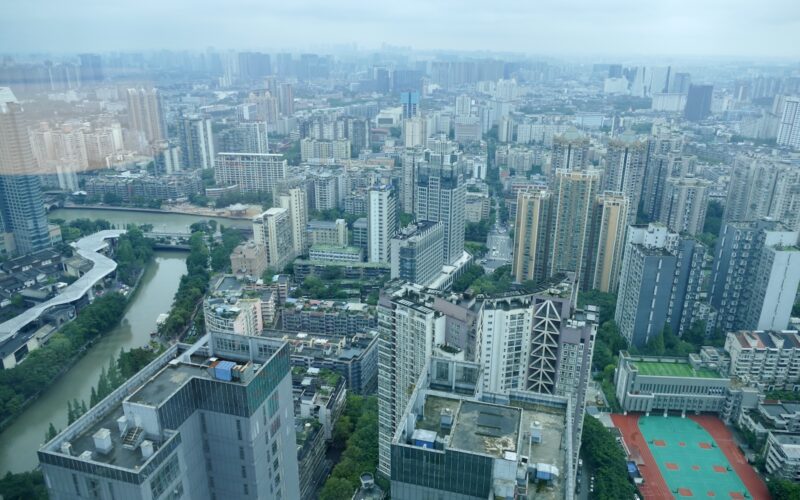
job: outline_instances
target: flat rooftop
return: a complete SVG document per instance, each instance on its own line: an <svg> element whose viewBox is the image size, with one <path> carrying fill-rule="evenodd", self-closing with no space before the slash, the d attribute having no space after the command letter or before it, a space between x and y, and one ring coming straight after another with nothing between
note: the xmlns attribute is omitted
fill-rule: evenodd
<svg viewBox="0 0 800 500"><path fill-rule="evenodd" d="M723 378L720 374L710 369L704 368L696 369L687 363L660 362L654 361L636 361L632 363L637 369L641 375L654 376L664 376L694 378Z"/></svg>
<svg viewBox="0 0 800 500"><path fill-rule="evenodd" d="M168 398L193 377L205 378L210 380L214 378L208 372L209 362L202 363L200 360L193 360L199 364L189 364L179 363L173 366L168 365L164 368L132 394L128 399L130 402L154 406L158 406Z"/></svg>
<svg viewBox="0 0 800 500"><path fill-rule="evenodd" d="M511 407L494 405L471 401L463 401L454 423L451 439L451 447L468 451L502 457L506 451L516 452L519 433L521 414L521 410Z"/></svg>

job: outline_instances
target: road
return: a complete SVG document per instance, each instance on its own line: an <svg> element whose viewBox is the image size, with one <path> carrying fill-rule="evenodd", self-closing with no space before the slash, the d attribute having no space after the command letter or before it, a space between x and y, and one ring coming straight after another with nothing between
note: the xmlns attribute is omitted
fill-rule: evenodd
<svg viewBox="0 0 800 500"><path fill-rule="evenodd" d="M488 252L485 258L481 263L487 273L491 273L497 268L511 263L513 251L513 241L509 236L507 228L502 225L497 221L490 231L487 237L487 244Z"/></svg>

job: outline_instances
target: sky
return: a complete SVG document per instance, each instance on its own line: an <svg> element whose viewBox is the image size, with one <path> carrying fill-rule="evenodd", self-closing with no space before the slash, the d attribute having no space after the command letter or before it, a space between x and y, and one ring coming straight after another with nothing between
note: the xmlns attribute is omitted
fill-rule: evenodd
<svg viewBox="0 0 800 500"><path fill-rule="evenodd" d="M535 55L570 56L615 55L720 56L724 57L800 59L800 2L794 0L460 0L139 0L2 0L4 21L0 36L0 52L12 53L179 49L203 50L210 45L218 49L277 50L317 50L350 43L366 50L378 48L383 43L423 50L501 51Z"/></svg>

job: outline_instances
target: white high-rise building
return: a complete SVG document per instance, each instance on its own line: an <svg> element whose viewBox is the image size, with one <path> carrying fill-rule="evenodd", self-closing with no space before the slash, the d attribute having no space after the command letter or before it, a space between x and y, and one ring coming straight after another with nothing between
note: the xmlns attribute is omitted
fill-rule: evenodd
<svg viewBox="0 0 800 500"><path fill-rule="evenodd" d="M465 94L463 94L456 97L455 104L455 114L460 117L465 116L470 116L472 113L472 101L471 97Z"/></svg>
<svg viewBox="0 0 800 500"><path fill-rule="evenodd" d="M784 100L777 137L777 144L790 147L796 149L800 149L800 97L789 97Z"/></svg>
<svg viewBox="0 0 800 500"><path fill-rule="evenodd" d="M282 154L219 153L216 157L214 168L215 182L219 185L227 186L238 185L240 192L261 193L272 193L277 182L286 178L287 163Z"/></svg>
<svg viewBox="0 0 800 500"><path fill-rule="evenodd" d="M368 262L390 262L391 254L391 240L397 229L397 202L394 190L390 184L371 188L369 192L368 211Z"/></svg>
<svg viewBox="0 0 800 500"><path fill-rule="evenodd" d="M266 249L267 261L267 268L275 270L281 270L293 259L293 236L289 210L282 208L271 208L253 219L254 242Z"/></svg>
<svg viewBox="0 0 800 500"><path fill-rule="evenodd" d="M292 236L294 255L301 255L305 253L305 239L306 227L308 220L308 211L306 190L296 187L290 189L285 193L279 195L278 204L283 208L288 210L292 228Z"/></svg>

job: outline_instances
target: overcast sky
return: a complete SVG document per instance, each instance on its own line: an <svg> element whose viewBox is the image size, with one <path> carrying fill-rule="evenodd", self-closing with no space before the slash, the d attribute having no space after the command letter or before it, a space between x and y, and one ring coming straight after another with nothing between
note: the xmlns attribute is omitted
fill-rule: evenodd
<svg viewBox="0 0 800 500"><path fill-rule="evenodd" d="M0 36L0 52L65 52L152 49L204 49L208 46L219 48L298 50L353 43L364 49L378 48L383 42L420 49L438 49L508 51L540 55L673 55L800 58L800 0L382 0L3 0L3 21Z"/></svg>

